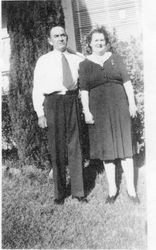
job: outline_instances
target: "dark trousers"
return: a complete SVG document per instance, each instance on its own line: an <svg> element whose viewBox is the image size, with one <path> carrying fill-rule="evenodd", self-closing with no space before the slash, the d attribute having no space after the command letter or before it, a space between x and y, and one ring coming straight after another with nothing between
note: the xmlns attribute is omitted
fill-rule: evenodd
<svg viewBox="0 0 156 250"><path fill-rule="evenodd" d="M68 165L71 183L71 195L80 197L84 196L83 174L82 163L82 155L80 143L79 130L79 125L77 113L78 113L78 100L76 91L72 91L68 93L70 94L62 95L56 94L46 95L44 105L45 114L47 119L48 131L48 135L49 149L51 154L51 158L53 167L54 187L54 195L56 199L60 199L66 197L66 166Z"/></svg>

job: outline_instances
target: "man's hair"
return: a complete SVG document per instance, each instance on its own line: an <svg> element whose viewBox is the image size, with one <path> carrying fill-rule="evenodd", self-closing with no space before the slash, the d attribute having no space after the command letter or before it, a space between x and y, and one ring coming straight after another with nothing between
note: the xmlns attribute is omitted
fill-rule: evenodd
<svg viewBox="0 0 156 250"><path fill-rule="evenodd" d="M59 27L63 28L65 31L65 33L67 36L65 28L63 25L59 25L58 23L58 25L50 24L46 26L48 27L47 28L46 33L47 37L50 37L50 33L52 29L52 28Z"/></svg>

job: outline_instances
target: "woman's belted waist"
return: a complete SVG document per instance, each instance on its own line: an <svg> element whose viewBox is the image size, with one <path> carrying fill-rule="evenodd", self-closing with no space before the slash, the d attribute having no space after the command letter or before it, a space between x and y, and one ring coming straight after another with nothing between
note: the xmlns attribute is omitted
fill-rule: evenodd
<svg viewBox="0 0 156 250"><path fill-rule="evenodd" d="M90 90L102 85L116 84L123 85L123 82L119 80L107 79L106 81L106 79L103 81L99 81L98 83L98 80L95 84L95 81L93 85L91 84Z"/></svg>
<svg viewBox="0 0 156 250"><path fill-rule="evenodd" d="M106 81L106 85L108 83L113 83L123 85L123 82L119 80L114 80L116 79L113 80L109 79L107 83Z"/></svg>

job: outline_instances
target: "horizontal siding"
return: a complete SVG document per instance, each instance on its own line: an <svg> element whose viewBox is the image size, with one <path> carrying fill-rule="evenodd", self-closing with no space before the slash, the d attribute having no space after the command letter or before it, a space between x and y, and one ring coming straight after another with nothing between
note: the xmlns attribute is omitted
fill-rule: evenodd
<svg viewBox="0 0 156 250"><path fill-rule="evenodd" d="M127 22L134 22L138 21L137 16L134 14L136 13L134 9L126 9L125 12L125 14L126 18L122 20L121 21L120 13L122 16L122 13L124 14L124 12L118 12L110 11L109 12L109 16L107 12L108 11L102 10L104 11L95 11L91 13L87 13L87 16L85 12L81 13L80 18L75 18L75 24L80 26L78 27L81 28L89 25L100 24L112 26L113 24Z"/></svg>
<svg viewBox="0 0 156 250"><path fill-rule="evenodd" d="M125 8L131 6L140 6L141 4L140 0L136 1L137 0L73 0L73 5L74 9L80 12L85 11L86 11L86 7L88 11L95 10L93 9L110 8L110 9L112 8L116 9L121 8Z"/></svg>
<svg viewBox="0 0 156 250"><path fill-rule="evenodd" d="M127 39L125 38L131 35L136 36L138 33L140 28L139 24L140 20L140 8L141 4L140 0L73 0L72 2L74 17L74 21L76 40L78 50L81 51L81 41L85 35L89 32L92 27L98 24L106 26L110 30L116 28L118 36L122 39Z"/></svg>

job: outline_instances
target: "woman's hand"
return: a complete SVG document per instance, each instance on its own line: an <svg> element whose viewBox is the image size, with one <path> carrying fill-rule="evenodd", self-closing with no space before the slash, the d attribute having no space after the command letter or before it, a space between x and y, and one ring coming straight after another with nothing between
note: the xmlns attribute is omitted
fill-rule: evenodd
<svg viewBox="0 0 156 250"><path fill-rule="evenodd" d="M88 124L94 124L94 121L92 113L90 112L89 105L89 92L86 90L82 90L81 93L81 98L83 109L83 113L85 118L85 122Z"/></svg>
<svg viewBox="0 0 156 250"><path fill-rule="evenodd" d="M129 104L129 109L130 115L133 119L137 114L137 108L134 102L133 104Z"/></svg>
<svg viewBox="0 0 156 250"><path fill-rule="evenodd" d="M84 111L83 114L84 112L85 122L88 124L94 124L94 121L92 113L89 111Z"/></svg>
<svg viewBox="0 0 156 250"><path fill-rule="evenodd" d="M129 109L130 115L133 119L136 115L137 113L137 108L135 102L133 87L131 81L128 81L124 83L124 87L127 95L129 105Z"/></svg>

